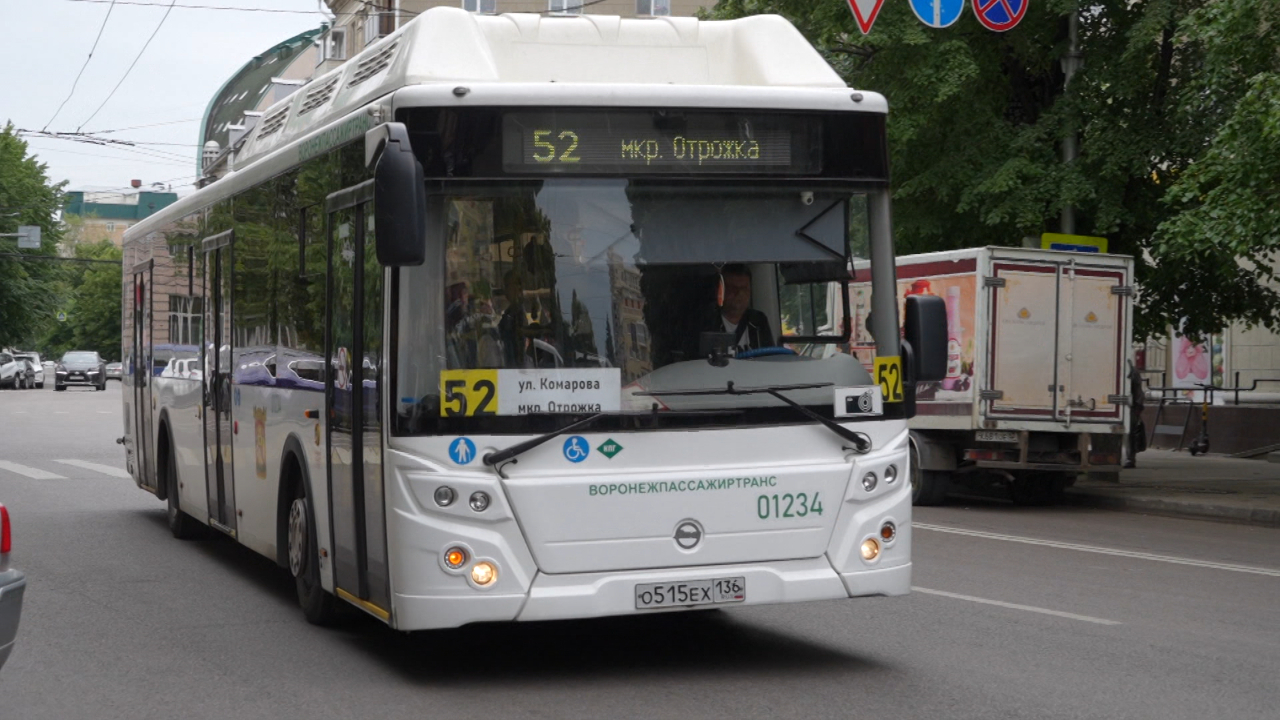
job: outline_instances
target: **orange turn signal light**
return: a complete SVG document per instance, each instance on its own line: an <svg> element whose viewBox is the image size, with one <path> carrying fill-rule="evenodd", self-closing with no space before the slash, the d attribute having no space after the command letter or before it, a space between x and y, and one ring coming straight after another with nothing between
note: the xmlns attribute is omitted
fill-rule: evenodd
<svg viewBox="0 0 1280 720"><path fill-rule="evenodd" d="M444 558L445 564L452 569L459 569L466 563L467 559L466 552L460 548L454 547L446 551Z"/></svg>

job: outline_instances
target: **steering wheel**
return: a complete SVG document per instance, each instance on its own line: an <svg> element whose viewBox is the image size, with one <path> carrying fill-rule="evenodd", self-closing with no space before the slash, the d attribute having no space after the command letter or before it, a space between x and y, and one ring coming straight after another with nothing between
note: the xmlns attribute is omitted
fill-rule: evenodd
<svg viewBox="0 0 1280 720"><path fill-rule="evenodd" d="M774 346L740 351L735 357L738 359L751 359L768 356L789 355L798 355L795 351L786 347Z"/></svg>

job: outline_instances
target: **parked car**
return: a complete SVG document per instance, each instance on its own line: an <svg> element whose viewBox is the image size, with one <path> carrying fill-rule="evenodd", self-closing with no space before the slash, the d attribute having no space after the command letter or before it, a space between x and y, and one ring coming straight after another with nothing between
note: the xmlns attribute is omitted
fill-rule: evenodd
<svg viewBox="0 0 1280 720"><path fill-rule="evenodd" d="M4 387L20 389L20 383L25 381L25 375L26 361L17 359L14 355L6 351L0 351L0 388Z"/></svg>
<svg viewBox="0 0 1280 720"><path fill-rule="evenodd" d="M11 535L10 520L8 512L4 505L0 502L0 668L4 665L15 643L26 583L24 574L16 569L10 567Z"/></svg>
<svg viewBox="0 0 1280 720"><path fill-rule="evenodd" d="M106 375L107 379L111 379L122 380L122 369L123 367L121 362L112 362L106 364Z"/></svg>
<svg viewBox="0 0 1280 720"><path fill-rule="evenodd" d="M90 385L101 391L106 389L106 368L101 356L95 351L69 351L63 355L55 370L55 390L62 391L70 384Z"/></svg>
<svg viewBox="0 0 1280 720"><path fill-rule="evenodd" d="M15 357L27 359L30 363L34 372L34 377L35 387L39 389L43 389L45 372L43 363L39 354L35 352L17 351Z"/></svg>

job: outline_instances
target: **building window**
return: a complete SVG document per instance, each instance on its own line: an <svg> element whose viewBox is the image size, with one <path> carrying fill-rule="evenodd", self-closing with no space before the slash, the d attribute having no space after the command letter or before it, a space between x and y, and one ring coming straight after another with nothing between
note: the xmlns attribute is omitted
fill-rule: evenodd
<svg viewBox="0 0 1280 720"><path fill-rule="evenodd" d="M549 4L548 7L551 14L572 15L579 15L583 14L583 4L588 0L548 0Z"/></svg>
<svg viewBox="0 0 1280 720"><path fill-rule="evenodd" d="M115 230L115 222L106 222L106 231L109 233L113 233Z"/></svg>
<svg viewBox="0 0 1280 720"><path fill-rule="evenodd" d="M395 29L395 13L388 6L373 2L364 3L369 9L364 21L364 42L366 46L381 38L391 34Z"/></svg>
<svg viewBox="0 0 1280 720"><path fill-rule="evenodd" d="M671 16L670 0L637 0L636 5L636 16L649 16L653 17L662 16Z"/></svg>
<svg viewBox="0 0 1280 720"><path fill-rule="evenodd" d="M485 14L497 14L497 0L462 0L462 8L469 12Z"/></svg>
<svg viewBox="0 0 1280 720"><path fill-rule="evenodd" d="M321 51L319 57L321 62L328 60L343 60L347 59L346 28L331 28L328 33L321 39Z"/></svg>

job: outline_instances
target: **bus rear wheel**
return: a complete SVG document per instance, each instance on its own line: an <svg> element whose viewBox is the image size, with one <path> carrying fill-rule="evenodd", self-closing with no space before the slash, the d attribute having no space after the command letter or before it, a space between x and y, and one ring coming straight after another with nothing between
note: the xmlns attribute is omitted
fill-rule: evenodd
<svg viewBox="0 0 1280 720"><path fill-rule="evenodd" d="M318 625L329 625L337 618L337 600L323 589L321 583L313 511L303 483L298 481L295 485L294 495L289 510L287 532L289 570L295 579L298 601L308 622Z"/></svg>
<svg viewBox="0 0 1280 720"><path fill-rule="evenodd" d="M194 518L180 509L179 494L175 453L171 450L165 453L165 478L168 520L168 525L174 538L182 540L191 540L201 537L203 528Z"/></svg>

